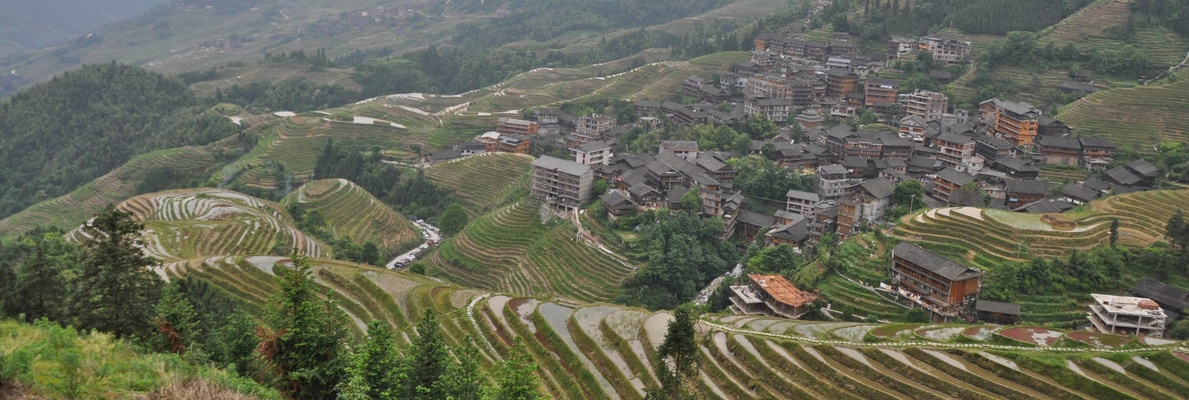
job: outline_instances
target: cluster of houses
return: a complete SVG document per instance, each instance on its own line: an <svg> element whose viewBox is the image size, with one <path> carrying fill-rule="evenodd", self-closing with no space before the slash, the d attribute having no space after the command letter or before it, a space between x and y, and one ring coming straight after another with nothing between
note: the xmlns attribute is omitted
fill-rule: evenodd
<svg viewBox="0 0 1189 400"><path fill-rule="evenodd" d="M702 103L682 104L671 101L638 100L634 125L653 130L665 123L677 125L729 124L757 114L785 126L771 139L752 142L747 153L702 150L696 141L662 140L656 154L616 154L618 137L633 128L603 114L572 116L555 109L536 109L529 119L500 118L495 130L446 151L425 155L425 162L432 163L485 152L527 153L536 145L568 148L570 158L540 157L533 162L530 195L560 213L574 213L597 198L612 219L642 209L682 209L689 193L696 193L700 204L692 211L724 221L722 236L800 248L833 231L841 240L862 230L864 226L882 224L897 185L911 180L921 182L926 194L911 199L929 207L972 206L1038 213L1059 213L1108 194L1152 189L1158 177L1158 167L1141 159L1117 166L1113 159L1117 147L1108 139L1073 136L1071 128L1027 103L993 99L980 103L975 111L952 109L945 94L920 90L902 93L896 80L868 76L892 59L927 49L941 63L962 63L969 55L969 44L929 35L915 40L894 38L883 58L862 56L844 34L826 44L761 34L750 61L737 64L716 82L690 76L682 86L683 94ZM1018 305L977 299L983 273L910 244L902 244L893 251L890 290L929 311L936 320L965 319L1009 324L1019 319ZM797 318L805 313L817 295L799 290L779 276L752 275L749 284L731 288L735 311ZM738 172L727 161L743 155L763 155L780 167L815 176L813 190L789 190L782 199L751 199L733 185ZM851 116L861 108L878 113L891 129L866 130L847 125L825 126L827 116ZM1093 178L1061 185L1039 179L1042 165L1065 164L1062 168L1102 171ZM770 214L750 211L749 200L781 205ZM594 193L595 181L607 181L607 192Z"/></svg>

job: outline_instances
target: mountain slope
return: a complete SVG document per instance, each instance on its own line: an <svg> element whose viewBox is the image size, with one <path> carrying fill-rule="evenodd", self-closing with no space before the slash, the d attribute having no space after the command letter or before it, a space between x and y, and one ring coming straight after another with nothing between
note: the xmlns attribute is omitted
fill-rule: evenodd
<svg viewBox="0 0 1189 400"><path fill-rule="evenodd" d="M422 236L404 216L394 211L360 186L344 179L330 179L315 181L304 185L280 202L287 206L297 204L308 214L316 211L321 214L328 230L337 237L346 237L357 243L374 241L382 248L393 254L419 244Z"/></svg>

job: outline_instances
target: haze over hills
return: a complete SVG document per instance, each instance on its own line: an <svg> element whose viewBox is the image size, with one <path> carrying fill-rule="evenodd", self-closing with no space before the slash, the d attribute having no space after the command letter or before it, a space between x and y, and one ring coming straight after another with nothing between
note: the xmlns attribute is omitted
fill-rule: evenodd
<svg viewBox="0 0 1189 400"><path fill-rule="evenodd" d="M60 0L56 1L11 1L0 8L0 57L28 51L37 50L73 39L108 24L125 20L141 14L158 5L166 3L171 0Z"/></svg>

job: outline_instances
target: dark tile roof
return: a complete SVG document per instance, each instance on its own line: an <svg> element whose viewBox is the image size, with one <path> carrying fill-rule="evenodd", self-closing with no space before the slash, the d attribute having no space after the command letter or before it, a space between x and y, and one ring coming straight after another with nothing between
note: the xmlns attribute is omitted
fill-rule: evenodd
<svg viewBox="0 0 1189 400"><path fill-rule="evenodd" d="M1126 164L1127 168L1136 173L1144 177L1151 178L1155 178L1158 174L1158 167L1155 165L1143 159L1137 159Z"/></svg>
<svg viewBox="0 0 1189 400"><path fill-rule="evenodd" d="M559 159L549 156L542 156L532 163L533 166L548 169L554 170L575 176L581 176L591 172L591 167L586 165L576 163L572 161Z"/></svg>
<svg viewBox="0 0 1189 400"><path fill-rule="evenodd" d="M1062 193L1066 196L1084 202L1088 202L1098 198L1101 194L1101 192L1087 188L1079 186L1075 183L1068 183L1063 189Z"/></svg>
<svg viewBox="0 0 1189 400"><path fill-rule="evenodd" d="M743 223L759 227L769 227L775 224L775 217L772 216L754 212L749 210L744 210L739 213L737 221Z"/></svg>
<svg viewBox="0 0 1189 400"><path fill-rule="evenodd" d="M1157 302L1162 306L1182 313L1189 304L1189 289L1172 286L1151 278L1146 277L1138 282L1131 292L1135 295L1141 297L1146 297Z"/></svg>
<svg viewBox="0 0 1189 400"><path fill-rule="evenodd" d="M958 171L952 168L946 168L937 173L938 177L961 186L967 183L974 181L974 177L964 172Z"/></svg>
<svg viewBox="0 0 1189 400"><path fill-rule="evenodd" d="M1083 148L1089 147L1102 148L1116 149L1117 147L1112 141L1106 138L1092 137L1080 137L1079 140Z"/></svg>
<svg viewBox="0 0 1189 400"><path fill-rule="evenodd" d="M670 140L666 140L660 142L663 147L670 151L698 151L698 146L697 142L691 141Z"/></svg>
<svg viewBox="0 0 1189 400"><path fill-rule="evenodd" d="M871 179L863 182L857 185L861 187L877 199L889 198L895 190L895 185L887 178L880 177L880 178Z"/></svg>
<svg viewBox="0 0 1189 400"><path fill-rule="evenodd" d="M443 151L435 152L428 155L431 160L436 161L441 161L454 159L461 158L462 154L460 150L445 150Z"/></svg>
<svg viewBox="0 0 1189 400"><path fill-rule="evenodd" d="M1044 149L1050 148L1072 150L1081 150L1081 143L1078 138L1068 137L1046 136L1041 136L1037 138L1038 144Z"/></svg>
<svg viewBox="0 0 1189 400"><path fill-rule="evenodd" d="M968 279L982 276L983 273L944 257L929 251L915 244L906 242L902 242L894 248L893 253L895 257L901 258L944 277L944 278L956 281Z"/></svg>
<svg viewBox="0 0 1189 400"><path fill-rule="evenodd" d="M1059 213L1067 211L1075 208L1075 204L1063 199L1042 199L1025 205L1018 208L1014 211L1021 211L1040 214Z"/></svg>
<svg viewBox="0 0 1189 400"><path fill-rule="evenodd" d="M1022 315L1020 305L1013 303L1009 303L980 299L976 300L975 309L979 312L986 312L1010 315Z"/></svg>
<svg viewBox="0 0 1189 400"><path fill-rule="evenodd" d="M626 208L636 206L633 202L618 190L613 190L601 196L600 197L604 205L613 209Z"/></svg>
<svg viewBox="0 0 1189 400"><path fill-rule="evenodd" d="M1105 175L1112 180L1123 185L1134 185L1142 182L1142 178L1134 174L1125 167L1121 166L1106 171Z"/></svg>
<svg viewBox="0 0 1189 400"><path fill-rule="evenodd" d="M1048 193L1048 191L1053 183L1045 181L1008 179L1006 182L1006 190L1010 193L1035 194L1043 195Z"/></svg>
<svg viewBox="0 0 1189 400"><path fill-rule="evenodd" d="M815 202L819 201L820 199L819 195L815 193L801 191L795 190L790 190L786 193L786 197L795 199L804 200Z"/></svg>

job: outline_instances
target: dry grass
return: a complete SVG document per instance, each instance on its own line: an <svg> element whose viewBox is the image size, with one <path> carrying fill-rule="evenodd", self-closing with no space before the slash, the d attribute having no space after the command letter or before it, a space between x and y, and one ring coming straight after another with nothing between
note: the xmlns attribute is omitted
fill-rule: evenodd
<svg viewBox="0 0 1189 400"><path fill-rule="evenodd" d="M200 379L196 379L183 382L175 382L165 387L151 393L146 398L149 400L245 400L256 399L256 397L234 392L224 388L219 387L208 381Z"/></svg>

